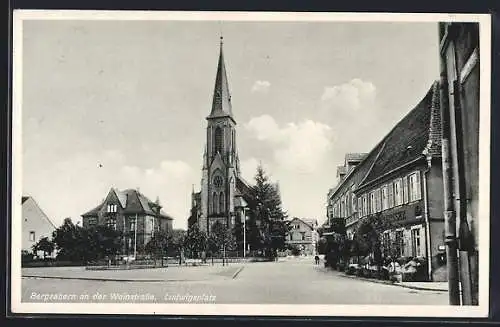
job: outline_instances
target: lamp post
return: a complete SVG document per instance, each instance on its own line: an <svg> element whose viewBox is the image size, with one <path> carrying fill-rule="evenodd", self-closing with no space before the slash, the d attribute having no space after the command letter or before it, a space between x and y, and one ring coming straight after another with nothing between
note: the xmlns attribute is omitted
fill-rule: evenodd
<svg viewBox="0 0 500 327"><path fill-rule="evenodd" d="M134 231L134 260L136 260L137 246L137 226L138 214L136 213L135 221L134 226L135 230Z"/></svg>
<svg viewBox="0 0 500 327"><path fill-rule="evenodd" d="M243 256L245 259L246 255L246 215L247 207L243 207L242 215L243 225Z"/></svg>

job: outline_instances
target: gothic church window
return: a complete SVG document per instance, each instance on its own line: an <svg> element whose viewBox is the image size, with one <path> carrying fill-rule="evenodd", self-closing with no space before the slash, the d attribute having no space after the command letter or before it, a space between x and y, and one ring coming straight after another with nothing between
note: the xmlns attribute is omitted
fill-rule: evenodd
<svg viewBox="0 0 500 327"><path fill-rule="evenodd" d="M222 177L218 175L214 177L214 186L216 186L218 188L222 187L223 181Z"/></svg>
<svg viewBox="0 0 500 327"><path fill-rule="evenodd" d="M220 204L219 209L222 214L225 210L225 201L224 194L222 191L220 194L220 199L219 197Z"/></svg>
<svg viewBox="0 0 500 327"><path fill-rule="evenodd" d="M215 149L215 153L219 152L220 153L222 154L223 144L223 132L221 128L219 127L217 127L214 134L215 141L214 139Z"/></svg>
<svg viewBox="0 0 500 327"><path fill-rule="evenodd" d="M218 206L219 202L218 204L218 198L217 193L213 193L213 213L218 213L219 211Z"/></svg>

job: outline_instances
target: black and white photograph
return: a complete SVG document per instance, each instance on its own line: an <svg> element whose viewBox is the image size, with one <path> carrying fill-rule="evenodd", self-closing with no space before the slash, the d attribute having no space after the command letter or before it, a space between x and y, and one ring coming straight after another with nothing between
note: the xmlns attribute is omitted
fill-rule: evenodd
<svg viewBox="0 0 500 327"><path fill-rule="evenodd" d="M15 313L54 313L306 316L487 317L489 304L490 70L491 24L489 15L315 13L18 10L14 11L13 50L12 165L12 280L11 307Z"/></svg>

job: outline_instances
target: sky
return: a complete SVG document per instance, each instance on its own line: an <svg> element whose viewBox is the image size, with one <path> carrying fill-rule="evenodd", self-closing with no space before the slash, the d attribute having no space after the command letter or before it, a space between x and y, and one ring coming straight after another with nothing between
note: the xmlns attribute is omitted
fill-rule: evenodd
<svg viewBox="0 0 500 327"><path fill-rule="evenodd" d="M96 206L105 198L111 187L120 189L137 188L153 201L158 197L166 212L174 217L174 228L187 228L192 188L199 191L205 138L206 118L210 111L219 51L219 38L222 32L224 39L224 54L237 130L237 141L243 177L252 184L257 165L261 162L272 180L279 182L284 208L291 217L315 218L321 223L326 217L326 193L337 184L336 167L342 164L346 152L369 152L423 97L439 75L437 23L342 22L129 21L32 20L23 22L23 84L22 113L23 195L33 196L42 209L57 226L67 217L79 222L80 215Z"/></svg>

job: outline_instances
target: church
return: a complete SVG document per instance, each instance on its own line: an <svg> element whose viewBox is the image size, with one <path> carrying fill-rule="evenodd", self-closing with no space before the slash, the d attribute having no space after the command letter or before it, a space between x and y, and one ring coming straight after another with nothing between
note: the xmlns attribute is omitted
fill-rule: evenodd
<svg viewBox="0 0 500 327"><path fill-rule="evenodd" d="M201 185L201 191L192 193L192 206L191 215L188 221L188 227L197 224L200 230L209 234L214 223L218 221L232 230L237 221L243 221L249 203L252 199L252 187L240 176L240 164L237 147L236 121L233 115L231 99L223 53L223 40L221 36L220 50L211 110L207 118L205 151L204 149Z"/></svg>

